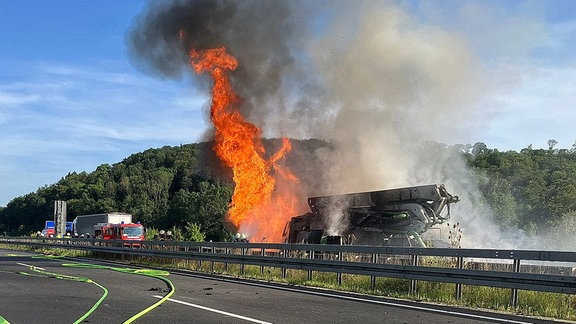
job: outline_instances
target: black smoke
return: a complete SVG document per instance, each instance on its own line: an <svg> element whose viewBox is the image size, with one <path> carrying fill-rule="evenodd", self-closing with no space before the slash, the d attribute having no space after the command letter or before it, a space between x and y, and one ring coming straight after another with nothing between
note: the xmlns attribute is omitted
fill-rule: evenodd
<svg viewBox="0 0 576 324"><path fill-rule="evenodd" d="M245 116L249 117L254 109L259 110L265 108L272 98L278 98L288 77L295 74L300 69L294 65L295 38L304 31L295 21L290 3L282 1L254 0L233 1L221 0L197 0L191 1L176 0L172 1L151 1L146 10L137 17L127 37L130 56L135 65L142 70L161 78L181 79L184 74L192 72L188 62L188 51L193 48L197 50L215 48L224 46L240 62L237 70L230 75L235 90L243 100L241 107Z"/></svg>

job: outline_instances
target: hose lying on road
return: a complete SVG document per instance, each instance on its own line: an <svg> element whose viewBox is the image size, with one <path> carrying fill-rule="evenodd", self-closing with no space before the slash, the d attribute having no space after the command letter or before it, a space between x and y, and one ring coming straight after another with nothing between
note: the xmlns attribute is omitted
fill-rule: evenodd
<svg viewBox="0 0 576 324"><path fill-rule="evenodd" d="M175 288L172 282L164 276L169 275L169 272L160 270L146 269L140 269L122 268L100 265L72 262L74 263L65 263L61 266L80 268L103 269L125 273L152 277L163 281L169 286L169 292L162 299L126 320L122 323L131 323L160 305L170 298L175 293ZM88 278L84 277L71 276L62 274L45 271L31 265L30 270L41 275L58 279L84 282L93 284L105 291L98 301L84 315L74 322L76 324L81 323L93 313L107 297L108 291L105 287L94 281ZM6 320L0 317L0 324L10 324ZM32 275L29 273L22 272L19 274L28 275ZM53 258L51 257L45 256L41 258Z"/></svg>

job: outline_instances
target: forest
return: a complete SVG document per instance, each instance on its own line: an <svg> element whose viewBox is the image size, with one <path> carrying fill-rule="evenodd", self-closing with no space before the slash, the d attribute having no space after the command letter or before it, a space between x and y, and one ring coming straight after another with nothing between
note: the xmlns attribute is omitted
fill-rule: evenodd
<svg viewBox="0 0 576 324"><path fill-rule="evenodd" d="M210 143L194 143L173 147L167 146L133 154L118 163L101 165L91 172L69 173L53 184L44 186L33 192L13 199L4 207L0 207L0 235L28 235L42 229L45 221L53 217L53 202L58 199L67 201L68 220L78 215L118 211L128 212L150 229L172 229L181 239L198 240L229 241L236 230L226 223L225 217L233 191L230 171L220 165L212 152ZM548 140L549 149L534 149L530 146L518 152L510 151L503 152L487 147L483 142L472 145L438 145L444 150L457 151L477 180L482 197L493 211L494 222L502 228L517 228L530 235L556 230L570 231L574 229L576 213L576 143L571 149L556 149L556 141ZM314 151L320 147L330 148L330 144L320 140L293 140L293 146L300 155L290 157L307 163L292 163L302 168L318 168L322 167L314 160ZM280 146L280 139L265 140L265 145L272 147Z"/></svg>

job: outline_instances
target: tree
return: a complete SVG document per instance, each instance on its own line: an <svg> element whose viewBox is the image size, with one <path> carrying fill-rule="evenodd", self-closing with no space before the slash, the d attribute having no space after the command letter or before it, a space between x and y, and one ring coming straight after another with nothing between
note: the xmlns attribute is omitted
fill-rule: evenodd
<svg viewBox="0 0 576 324"><path fill-rule="evenodd" d="M472 150L471 152L473 156L478 156L487 152L488 150L486 143L478 142L473 145Z"/></svg>
<svg viewBox="0 0 576 324"><path fill-rule="evenodd" d="M555 146L558 142L556 140L552 139L551 139L549 140L548 141L549 151L553 151L553 150Z"/></svg>
<svg viewBox="0 0 576 324"><path fill-rule="evenodd" d="M199 190L194 192L182 189L175 194L171 206L170 213L175 226L184 226L189 223L197 224L206 235L206 239L220 240L227 235L224 224L225 217L232 194L232 190L226 186L223 186L216 183L211 183L206 181L198 184Z"/></svg>
<svg viewBox="0 0 576 324"><path fill-rule="evenodd" d="M503 227L511 227L519 225L519 220L516 209L517 209L517 205L515 199L512 194L512 187L509 181L500 177L494 177L486 184L482 190L486 200L491 207L494 213L494 220Z"/></svg>
<svg viewBox="0 0 576 324"><path fill-rule="evenodd" d="M185 227L184 235L184 239L188 241L197 242L204 242L206 237L205 233L201 232L201 227L195 223L189 222L188 222Z"/></svg>

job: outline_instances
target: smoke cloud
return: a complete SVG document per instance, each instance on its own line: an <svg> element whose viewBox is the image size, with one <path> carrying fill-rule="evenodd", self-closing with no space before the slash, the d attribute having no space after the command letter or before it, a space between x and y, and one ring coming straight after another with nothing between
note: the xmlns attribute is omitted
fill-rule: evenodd
<svg viewBox="0 0 576 324"><path fill-rule="evenodd" d="M260 121L256 116L266 117L272 110L283 108L277 105L282 102L282 88L284 79L297 72L293 55L296 48L291 45L299 28L288 5L280 1L215 1L211 0L177 1L151 1L148 10L136 18L134 26L127 36L129 45L130 55L136 65L143 70L162 78L180 79L190 72L188 52L192 49L197 50L224 47L242 63L230 77L235 90L242 98L243 102L241 107L244 115L250 118L258 125Z"/></svg>
<svg viewBox="0 0 576 324"><path fill-rule="evenodd" d="M491 242L497 247L509 247L520 240L495 239L496 227L490 223L490 213L478 196L473 178L455 149L452 155L437 149L434 143L466 143L468 129L481 123L477 104L486 90L486 82L470 42L463 34L438 25L421 21L411 13L411 8L394 1L244 1L206 0L184 1L151 1L148 9L137 18L127 38L134 65L158 77L178 79L191 72L188 63L188 52L191 48L204 49L224 46L238 59L239 68L230 74L233 87L243 100L239 108L248 120L261 128L266 137L317 138L329 141L332 149L318 149L316 157L324 167L321 174L298 174L300 178L313 177L321 184L303 190L306 196L335 194L444 182L449 192L461 197L462 201L453 207L452 216L464 231L462 246L485 246ZM196 83L200 87L209 87L207 79Z"/></svg>

